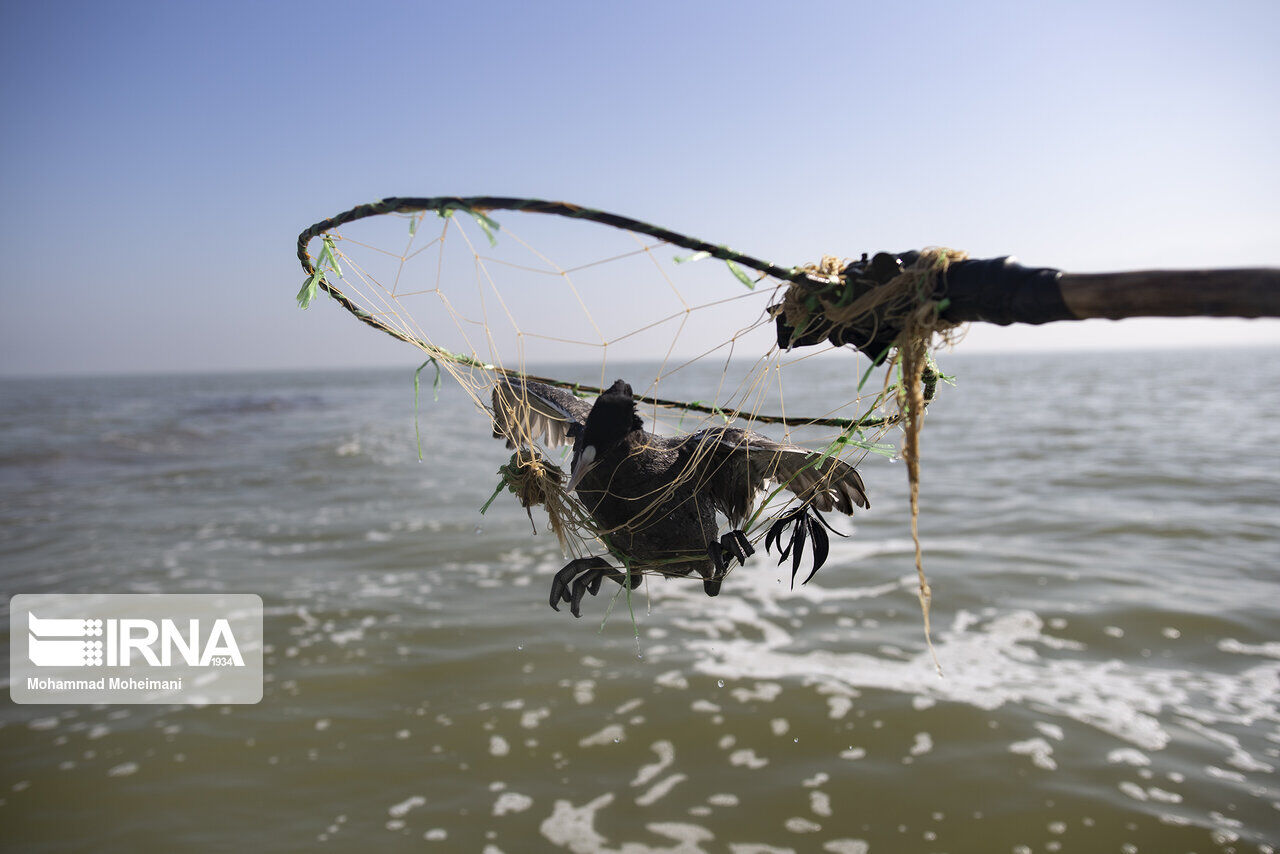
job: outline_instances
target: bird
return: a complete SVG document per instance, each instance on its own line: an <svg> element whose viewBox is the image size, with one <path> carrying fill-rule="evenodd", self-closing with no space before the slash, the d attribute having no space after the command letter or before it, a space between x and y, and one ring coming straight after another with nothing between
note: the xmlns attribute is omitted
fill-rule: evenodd
<svg viewBox="0 0 1280 854"><path fill-rule="evenodd" d="M733 560L743 565L755 551L742 528L769 481L780 484L800 498L801 505L777 519L766 536L766 551L775 540L780 550L787 525L793 526L790 542L779 561L793 557L793 583L807 535L814 561L810 579L827 557L828 539L823 527L835 531L819 513L834 510L852 516L855 508L870 508L865 486L856 468L834 456L775 441L758 432L726 425L677 436L661 436L645 429L631 386L619 378L590 404L566 390L524 378L500 378L492 392L493 435L513 448L538 442L550 449L573 443L567 492L575 492L612 556L624 564L623 570L597 555L574 559L555 575L549 598L553 609L566 602L576 618L585 594L597 594L604 578L635 589L641 579L637 568L653 569L667 576L701 575L706 595L716 596ZM717 512L727 518L730 530L720 536Z"/></svg>

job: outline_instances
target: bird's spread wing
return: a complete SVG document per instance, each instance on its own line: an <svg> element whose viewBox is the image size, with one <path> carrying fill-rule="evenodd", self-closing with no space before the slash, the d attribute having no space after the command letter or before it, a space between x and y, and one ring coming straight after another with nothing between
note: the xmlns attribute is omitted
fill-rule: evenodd
<svg viewBox="0 0 1280 854"><path fill-rule="evenodd" d="M538 442L550 449L572 442L570 429L584 424L591 408L589 404L567 391L534 381L502 378L495 385L492 396L493 414L493 437L505 439L508 447L525 446Z"/></svg>
<svg viewBox="0 0 1280 854"><path fill-rule="evenodd" d="M779 443L752 431L729 427L702 430L685 438L681 444L694 469L695 475L708 491L717 507L737 527L750 513L767 480L780 484L820 511L837 510L851 516L855 507L868 508L869 503L862 478L852 466L836 458L789 444Z"/></svg>

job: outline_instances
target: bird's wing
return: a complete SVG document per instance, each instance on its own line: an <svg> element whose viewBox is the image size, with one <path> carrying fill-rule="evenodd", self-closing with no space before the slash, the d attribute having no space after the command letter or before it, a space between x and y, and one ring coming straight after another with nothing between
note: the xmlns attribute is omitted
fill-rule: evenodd
<svg viewBox="0 0 1280 854"><path fill-rule="evenodd" d="M538 442L550 449L572 442L571 429L583 425L591 408L589 404L565 390L530 380L501 378L496 383L492 394L493 417L493 437L505 439L508 447L525 446Z"/></svg>
<svg viewBox="0 0 1280 854"><path fill-rule="evenodd" d="M839 459L793 445L776 442L756 432L729 427L704 430L686 437L680 444L700 483L707 490L716 506L736 527L750 514L758 495L768 481L778 483L820 511L837 510L851 516L855 507L869 508L864 483L855 468Z"/></svg>

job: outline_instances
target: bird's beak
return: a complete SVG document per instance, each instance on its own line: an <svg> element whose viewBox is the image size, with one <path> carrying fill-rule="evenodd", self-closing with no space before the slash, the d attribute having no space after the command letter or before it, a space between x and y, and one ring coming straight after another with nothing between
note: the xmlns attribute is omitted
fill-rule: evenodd
<svg viewBox="0 0 1280 854"><path fill-rule="evenodd" d="M596 457L596 448L592 445L588 445L583 450L574 464L569 481L566 486L566 492L570 492L576 489L579 482L592 465Z"/></svg>

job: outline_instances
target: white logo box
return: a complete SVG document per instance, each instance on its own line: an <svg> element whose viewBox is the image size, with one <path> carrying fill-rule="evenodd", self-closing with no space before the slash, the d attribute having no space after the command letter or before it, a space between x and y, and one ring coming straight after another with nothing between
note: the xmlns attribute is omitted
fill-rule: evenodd
<svg viewBox="0 0 1280 854"><path fill-rule="evenodd" d="M263 604L255 594L19 594L10 598L10 696L16 704L247 704L261 701L263 686Z"/></svg>

